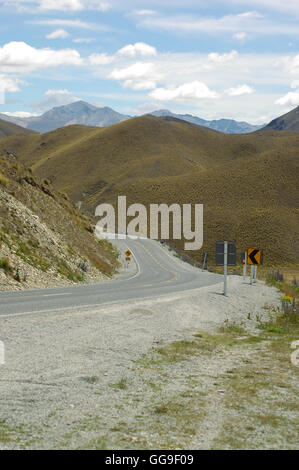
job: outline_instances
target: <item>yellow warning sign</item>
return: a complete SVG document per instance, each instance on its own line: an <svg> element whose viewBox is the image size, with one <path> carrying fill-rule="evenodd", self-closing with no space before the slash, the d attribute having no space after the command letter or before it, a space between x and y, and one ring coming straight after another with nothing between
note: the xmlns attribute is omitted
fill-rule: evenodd
<svg viewBox="0 0 299 470"><path fill-rule="evenodd" d="M247 264L250 265L261 265L262 263L262 250L253 248L251 248L247 250Z"/></svg>

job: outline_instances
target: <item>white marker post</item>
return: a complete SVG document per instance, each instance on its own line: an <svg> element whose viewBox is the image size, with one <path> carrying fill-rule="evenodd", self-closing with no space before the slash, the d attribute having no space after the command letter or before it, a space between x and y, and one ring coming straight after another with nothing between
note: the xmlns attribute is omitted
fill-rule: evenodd
<svg viewBox="0 0 299 470"><path fill-rule="evenodd" d="M224 296L227 296L227 275L228 253L228 242L226 241L224 241L224 292Z"/></svg>
<svg viewBox="0 0 299 470"><path fill-rule="evenodd" d="M258 282L257 281L257 265L255 265L254 268L254 283Z"/></svg>
<svg viewBox="0 0 299 470"><path fill-rule="evenodd" d="M243 264L243 278L244 282L246 280L247 270L247 252L245 252L245 258Z"/></svg>
<svg viewBox="0 0 299 470"><path fill-rule="evenodd" d="M5 349L4 342L0 341L0 365L4 365L5 363Z"/></svg>
<svg viewBox="0 0 299 470"><path fill-rule="evenodd" d="M255 266L251 265L250 278L250 285L254 284L253 283L254 275L254 267Z"/></svg>

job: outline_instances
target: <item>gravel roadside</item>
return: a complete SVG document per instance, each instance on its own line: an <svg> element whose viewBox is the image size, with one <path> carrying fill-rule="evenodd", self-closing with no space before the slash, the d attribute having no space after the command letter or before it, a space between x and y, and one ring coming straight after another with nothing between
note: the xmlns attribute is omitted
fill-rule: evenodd
<svg viewBox="0 0 299 470"><path fill-rule="evenodd" d="M4 342L6 351L6 364L0 366L0 398L1 402L0 419L0 448L84 448L90 441L110 434L109 430L120 423L136 422L136 406L127 406L137 401L145 411L148 402L152 400L151 391L146 392L142 384L152 381L152 371L143 368L142 374L136 364L156 347L180 340L189 340L196 330L212 332L227 320L254 329L253 317L260 314L265 305L279 305L279 295L275 289L267 287L261 281L252 287L236 276L230 276L229 281L229 296L225 299L221 294L221 285L211 286L154 300L146 300L118 305L103 306L91 311L79 311L0 319L0 339ZM195 374L194 365L185 364L181 381L185 381L184 376ZM218 376L222 365L214 360L213 369L209 371L210 376ZM151 416L141 414L145 420L144 431L137 432L136 440L147 428L147 420L151 421ZM227 356L225 360L231 366L232 358ZM192 444L195 448L200 444L194 440ZM210 445L205 436L204 446ZM126 384L130 384L129 398ZM114 446L108 440L108 444L96 444ZM162 376L155 379L156 385ZM169 387L170 382L162 386ZM127 442L124 448L130 448Z"/></svg>

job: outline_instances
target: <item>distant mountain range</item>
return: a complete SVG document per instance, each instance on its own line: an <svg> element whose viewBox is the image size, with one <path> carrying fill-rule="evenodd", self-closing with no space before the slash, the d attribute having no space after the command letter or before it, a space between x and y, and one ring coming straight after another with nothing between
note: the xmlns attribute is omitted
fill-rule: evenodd
<svg viewBox="0 0 299 470"><path fill-rule="evenodd" d="M299 106L297 107L291 111L275 119L268 124L265 128L267 130L290 131L293 131L298 132L299 130Z"/></svg>
<svg viewBox="0 0 299 470"><path fill-rule="evenodd" d="M225 119L213 120L209 121L189 114L175 114L168 110L163 109L152 112L151 115L158 117L170 116L175 118L189 122L198 125L202 126L225 133L230 134L243 134L253 132L258 130L265 126L265 124L257 126L244 122L240 122L233 120L229 119Z"/></svg>
<svg viewBox="0 0 299 470"><path fill-rule="evenodd" d="M133 118L130 116L121 114L108 107L100 108L83 101L79 101L70 104L54 108L46 112L40 116L24 118L9 116L5 114L0 114L0 119L8 121L20 126L42 133L49 132L61 127L75 124L100 127L105 127ZM229 134L242 134L256 131L264 126L256 126L243 122L239 122L228 119L224 119L208 121L189 114L175 114L168 110L158 110L149 114L158 117L169 116L195 124Z"/></svg>
<svg viewBox="0 0 299 470"><path fill-rule="evenodd" d="M76 124L89 126L104 127L129 119L130 117L121 114L108 107L99 108L83 101L79 101L70 104L54 108L37 117L21 118L0 114L0 118L14 123L41 133L49 132L58 128L70 125Z"/></svg>

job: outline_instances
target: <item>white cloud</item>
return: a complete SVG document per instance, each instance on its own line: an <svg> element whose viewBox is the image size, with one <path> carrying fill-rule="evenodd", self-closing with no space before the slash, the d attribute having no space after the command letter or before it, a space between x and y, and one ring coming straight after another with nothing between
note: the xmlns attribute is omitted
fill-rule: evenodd
<svg viewBox="0 0 299 470"><path fill-rule="evenodd" d="M237 40L241 41L245 40L248 36L245 32L237 32L239 33L235 33L233 36L233 38L237 39Z"/></svg>
<svg viewBox="0 0 299 470"><path fill-rule="evenodd" d="M276 61L276 66L279 67L283 66L287 72L291 74L292 75L299 75L299 54L295 56L289 56L281 57L280 59Z"/></svg>
<svg viewBox="0 0 299 470"><path fill-rule="evenodd" d="M23 83L25 83L20 80L6 76L1 74L0 77L0 91L12 92L16 92L20 91L19 84Z"/></svg>
<svg viewBox="0 0 299 470"><path fill-rule="evenodd" d="M1 47L0 48L0 66L3 71L8 72L15 72L19 73L24 72L29 72L41 68L55 67L65 65L69 65L78 66L83 65L84 62L80 55L76 50L70 49L53 50L49 48L37 49L23 42L10 42Z"/></svg>
<svg viewBox="0 0 299 470"><path fill-rule="evenodd" d="M79 11L83 9L82 1L78 0L41 0L40 3L40 9L45 10L53 10L72 11Z"/></svg>
<svg viewBox="0 0 299 470"><path fill-rule="evenodd" d="M17 111L15 112L2 112L2 114L4 114L8 116L14 117L25 118L29 117L38 116L38 114L34 113L27 112L23 111Z"/></svg>
<svg viewBox="0 0 299 470"><path fill-rule="evenodd" d="M110 28L104 25L97 24L86 22L80 20L60 19L50 19L48 20L36 20L28 21L28 24L33 24L49 26L59 26L72 28L76 28L89 29L93 30L97 29L101 30L106 31L110 30Z"/></svg>
<svg viewBox="0 0 299 470"><path fill-rule="evenodd" d="M21 13L23 12L34 13L38 10L43 11L54 11L73 12L77 12L85 10L95 10L105 12L111 8L111 4L107 1L95 0L7 0L3 2L3 0L0 3L4 3L6 7L7 6L11 6L18 10L17 11Z"/></svg>
<svg viewBox="0 0 299 470"><path fill-rule="evenodd" d="M226 93L230 96L239 96L249 94L251 94L255 91L251 87L245 84L243 85L239 85L235 87L229 88L231 89L226 90Z"/></svg>
<svg viewBox="0 0 299 470"><path fill-rule="evenodd" d="M58 29L54 31L46 36L46 38L51 39L64 39L68 37L69 35L69 33L63 29Z"/></svg>
<svg viewBox="0 0 299 470"><path fill-rule="evenodd" d="M290 92L285 95L274 102L276 104L284 106L295 106L299 105L299 90L295 92Z"/></svg>
<svg viewBox="0 0 299 470"><path fill-rule="evenodd" d="M137 42L139 43L131 44L125 46L118 51L118 54L129 57L136 57L136 55L147 56L156 56L157 52L156 48L147 44L142 42Z"/></svg>
<svg viewBox="0 0 299 470"><path fill-rule="evenodd" d="M213 98L217 98L219 95L215 92L210 90L207 85L201 82L197 81L192 81L194 82L186 83L176 88L172 89L162 88L158 88L154 90L150 93L150 97L157 100L162 101L173 101L185 99L192 99Z"/></svg>
<svg viewBox="0 0 299 470"><path fill-rule="evenodd" d="M55 90L54 89L50 90L47 90L45 94L45 98L33 102L29 105L38 112L42 113L54 107L65 105L78 101L80 98L72 95L70 91L65 89L63 90L59 89Z"/></svg>
<svg viewBox="0 0 299 470"><path fill-rule="evenodd" d="M239 8L241 4L242 5L256 6L260 9L263 8L268 9L271 11L275 10L290 13L299 13L299 5L298 0L286 0L288 1L282 0L229 0L228 3L237 5Z"/></svg>
<svg viewBox="0 0 299 470"><path fill-rule="evenodd" d="M114 57L109 55L105 53L95 53L89 56L89 61L90 65L94 66L105 65L112 63L114 61Z"/></svg>
<svg viewBox="0 0 299 470"><path fill-rule="evenodd" d="M156 84L155 81L149 80L126 80L123 85L125 88L129 88L137 91L146 90L150 90L156 88Z"/></svg>
<svg viewBox="0 0 299 470"><path fill-rule="evenodd" d="M299 80L294 80L293 82L292 80L291 87L292 89L296 89L299 88Z"/></svg>
<svg viewBox="0 0 299 470"><path fill-rule="evenodd" d="M238 17L243 18L262 18L263 16L263 15L256 11L248 11L237 15Z"/></svg>
<svg viewBox="0 0 299 470"><path fill-rule="evenodd" d="M218 53L211 53L208 55L208 59L212 62L219 63L225 63L230 62L238 57L238 52L234 50L229 53L220 54Z"/></svg>
<svg viewBox="0 0 299 470"><path fill-rule="evenodd" d="M70 95L70 91L66 89L50 89L46 91L45 95L48 96L65 95Z"/></svg>
<svg viewBox="0 0 299 470"><path fill-rule="evenodd" d="M152 73L154 68L154 64L152 63L148 63L138 62L126 68L120 69L115 69L111 72L110 77L111 78L117 80L123 80L138 79L143 78L148 76L148 74Z"/></svg>
<svg viewBox="0 0 299 470"><path fill-rule="evenodd" d="M138 25L152 29L160 29L176 33L197 34L236 34L241 31L248 34L265 35L288 35L293 34L299 36L299 30L297 24L294 22L275 21L275 19L270 19L254 12L247 12L242 14L231 14L220 17L212 17L195 15L191 16L183 15L160 15L142 18L141 16Z"/></svg>
<svg viewBox="0 0 299 470"><path fill-rule="evenodd" d="M153 15L157 13L155 10L146 9L142 9L140 10L135 10L133 13L140 16L144 16Z"/></svg>
<svg viewBox="0 0 299 470"><path fill-rule="evenodd" d="M88 44L94 41L94 39L92 38L77 38L73 39L73 41L74 43L83 44L85 43Z"/></svg>

